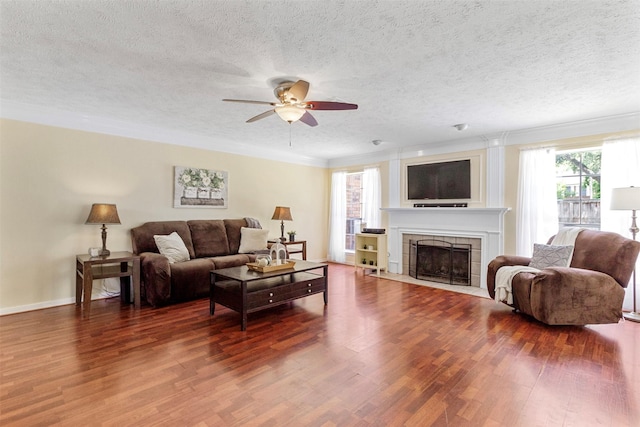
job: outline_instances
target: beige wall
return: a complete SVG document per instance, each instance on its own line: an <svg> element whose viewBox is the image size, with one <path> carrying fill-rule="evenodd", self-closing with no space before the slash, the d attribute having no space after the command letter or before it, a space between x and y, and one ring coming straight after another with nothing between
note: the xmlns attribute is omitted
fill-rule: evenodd
<svg viewBox="0 0 640 427"><path fill-rule="evenodd" d="M297 230L298 239L308 239L308 260L325 260L327 251L329 172L324 168L288 164L205 150L6 120L0 120L0 313L68 303L75 297L74 267L75 254L86 253L88 247L101 247L100 226L84 225L92 202L116 203L122 224L108 227L108 249L113 250L131 250L129 229L144 222L158 220L256 217L276 238L280 233L279 223L270 219L276 205L290 206L294 222L285 222L285 230ZM229 172L229 206L225 209L201 208L173 208L173 166L182 166L224 170Z"/></svg>

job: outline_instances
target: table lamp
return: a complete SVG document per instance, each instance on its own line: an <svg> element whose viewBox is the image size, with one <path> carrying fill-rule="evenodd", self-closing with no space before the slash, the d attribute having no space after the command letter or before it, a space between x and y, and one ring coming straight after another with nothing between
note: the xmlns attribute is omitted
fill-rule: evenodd
<svg viewBox="0 0 640 427"><path fill-rule="evenodd" d="M284 220L292 221L292 217L291 215L290 208L286 207L276 206L275 210L272 217L272 220L281 220L281 235L280 239L282 243L287 240L284 236Z"/></svg>
<svg viewBox="0 0 640 427"><path fill-rule="evenodd" d="M102 241L102 248L98 256L110 256L110 251L106 249L107 229L106 224L121 224L117 211L116 204L101 204L93 204L90 212L85 224L102 224L102 235L101 233Z"/></svg>
<svg viewBox="0 0 640 427"><path fill-rule="evenodd" d="M640 230L636 223L636 210L640 210L640 187L633 187L616 188L612 189L611 210L632 210L632 223L630 229L634 242L636 239L636 235ZM636 270L634 267L633 274L633 279L632 283L633 287L633 312L623 314L626 319L636 322L640 322L640 313L637 312L636 305Z"/></svg>

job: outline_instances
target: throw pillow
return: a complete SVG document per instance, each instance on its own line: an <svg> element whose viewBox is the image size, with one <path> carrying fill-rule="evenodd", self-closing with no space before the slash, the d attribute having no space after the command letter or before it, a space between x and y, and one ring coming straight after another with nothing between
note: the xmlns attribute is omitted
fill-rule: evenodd
<svg viewBox="0 0 640 427"><path fill-rule="evenodd" d="M169 235L154 235L154 239L160 253L168 258L170 263L174 263L184 261L188 261L190 258L189 253L182 239L177 232L173 232Z"/></svg>
<svg viewBox="0 0 640 427"><path fill-rule="evenodd" d="M571 257L573 252L574 246L558 246L538 244L534 244L534 249L532 258L529 266L534 268L541 269L549 267L568 267L571 261Z"/></svg>
<svg viewBox="0 0 640 427"><path fill-rule="evenodd" d="M238 253L251 253L256 251L265 250L267 249L267 237L269 230L265 229L261 229L253 228L241 227L241 236L240 245Z"/></svg>
<svg viewBox="0 0 640 427"><path fill-rule="evenodd" d="M262 228L260 223L258 219L253 218L249 217L245 217L245 221L247 222L249 228L256 228L260 229Z"/></svg>

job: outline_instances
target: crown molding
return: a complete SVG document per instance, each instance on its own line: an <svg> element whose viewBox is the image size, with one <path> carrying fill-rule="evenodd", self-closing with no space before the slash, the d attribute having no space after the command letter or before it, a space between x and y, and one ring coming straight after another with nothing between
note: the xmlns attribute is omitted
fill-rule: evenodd
<svg viewBox="0 0 640 427"><path fill-rule="evenodd" d="M464 138L410 146L384 152L374 153L368 156L355 156L333 159L329 160L329 167L345 167L360 164L428 156L466 151L511 145L519 145L586 136L618 132L631 131L640 129L640 112L633 112L624 114L531 128L475 136Z"/></svg>
<svg viewBox="0 0 640 427"><path fill-rule="evenodd" d="M528 144L577 137L640 129L640 112L636 112L538 127L515 130L418 145L354 156L349 156L327 160L251 146L238 141L222 140L206 136L84 114L63 111L52 108L3 100L0 103L0 117L15 120L91 132L196 148L288 163L327 168L335 168L393 160L484 149L499 146Z"/></svg>
<svg viewBox="0 0 640 427"><path fill-rule="evenodd" d="M348 156L330 159L328 162L327 167L332 168L339 168L360 165L374 164L391 160L397 157L397 150L385 150L387 151L382 151L352 156Z"/></svg>
<svg viewBox="0 0 640 427"><path fill-rule="evenodd" d="M505 137L505 145L518 145L543 142L548 141L617 132L630 131L640 129L640 112L634 112L625 114L583 120L540 127L517 130L508 132Z"/></svg>
<svg viewBox="0 0 640 427"><path fill-rule="evenodd" d="M13 120L28 122L57 127L143 140L202 149L211 151L222 152L250 157L296 164L326 168L327 160L314 158L263 148L257 148L241 142L217 139L207 136L140 124L84 114L74 113L58 110L51 108L2 100L0 104L0 117Z"/></svg>

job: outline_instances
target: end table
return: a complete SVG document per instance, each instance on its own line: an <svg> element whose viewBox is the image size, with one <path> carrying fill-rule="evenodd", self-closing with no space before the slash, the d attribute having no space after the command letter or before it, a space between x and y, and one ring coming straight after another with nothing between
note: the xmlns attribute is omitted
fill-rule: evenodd
<svg viewBox="0 0 640 427"><path fill-rule="evenodd" d="M90 313L91 300L93 280L98 279L120 277L121 285L121 289L131 284L131 278L133 282L134 306L137 310L141 306L140 288L140 257L130 252L123 251L121 252L113 252L108 256L102 256L92 257L87 254L76 255L76 306L81 304L86 315ZM81 299L84 293L84 300Z"/></svg>

